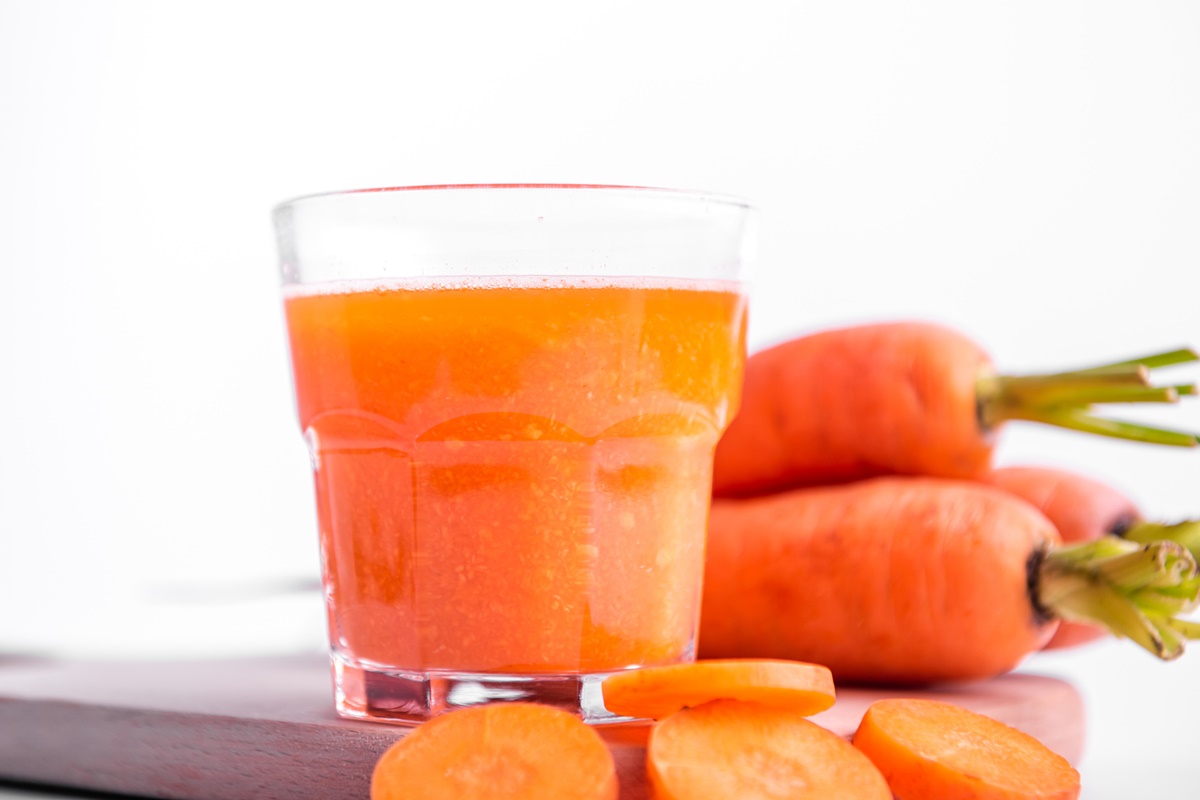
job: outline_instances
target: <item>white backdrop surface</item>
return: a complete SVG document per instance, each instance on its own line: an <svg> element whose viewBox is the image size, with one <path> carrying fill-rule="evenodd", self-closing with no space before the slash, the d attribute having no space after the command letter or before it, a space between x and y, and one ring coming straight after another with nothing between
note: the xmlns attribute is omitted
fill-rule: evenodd
<svg viewBox="0 0 1200 800"><path fill-rule="evenodd" d="M838 3L552 2L230 2L183 3L2 0L0 17L0 650L95 657L219 656L321 647L324 623L318 593L302 589L318 572L307 458L293 420L269 209L294 194L369 186L469 182L585 182L668 186L744 195L763 211L752 307L752 349L819 327L877 319L922 318L957 326L986 346L1003 369L1021 372L1081 364L1200 342L1200 5L1189 2ZM1200 712L1200 653L1165 667L1115 644L1031 661L1026 668L1067 676L1086 692L1092 716L1084 798L1180 792L1196 756L1190 716ZM1154 518L1200 516L1200 451L1168 451L1012 426L997 455L1000 463L1037 462L1080 468L1126 488ZM1200 401L1133 415L1200 431Z"/></svg>

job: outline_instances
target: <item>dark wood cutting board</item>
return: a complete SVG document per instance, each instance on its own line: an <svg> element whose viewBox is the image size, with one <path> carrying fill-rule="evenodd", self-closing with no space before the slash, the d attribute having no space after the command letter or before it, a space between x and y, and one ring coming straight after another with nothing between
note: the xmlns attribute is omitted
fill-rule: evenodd
<svg viewBox="0 0 1200 800"><path fill-rule="evenodd" d="M182 800L366 800L374 760L408 729L403 727L338 719L332 709L332 693L327 658L317 655L244 660L124 663L120 662L0 661L0 778ZM929 691L839 688L836 706L813 719L845 737L852 734L869 702L884 696L926 696L947 700L986 714L1026 731L1075 763L1083 753L1084 708L1080 695L1070 684L1052 678L1020 674L957 688ZM602 728L619 768L623 800L641 800L647 796L644 768L645 725Z"/></svg>

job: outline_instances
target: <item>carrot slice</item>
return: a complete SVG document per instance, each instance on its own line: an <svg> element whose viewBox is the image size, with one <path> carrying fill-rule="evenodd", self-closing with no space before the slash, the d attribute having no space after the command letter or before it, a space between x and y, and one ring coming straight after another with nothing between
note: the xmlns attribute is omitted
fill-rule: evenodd
<svg viewBox="0 0 1200 800"><path fill-rule="evenodd" d="M795 713L755 703L732 700L719 700L675 713L654 727L647 749L647 774L657 800L754 800L761 798L803 797L814 800L891 800L892 794L883 777L869 760L842 738Z"/></svg>
<svg viewBox="0 0 1200 800"><path fill-rule="evenodd" d="M596 731L569 713L553 707L526 703L514 703L455 710L423 724L392 745L376 763L371 782L370 800L423 800L473 798L480 800L615 800L619 791L613 756Z"/></svg>
<svg viewBox="0 0 1200 800"><path fill-rule="evenodd" d="M1080 796L1080 774L1063 758L1050 750L1035 738L991 718L948 703L911 698L881 700L870 705L852 741L878 766L899 800L930 797L952 797L967 800L1069 800Z"/></svg>
<svg viewBox="0 0 1200 800"><path fill-rule="evenodd" d="M614 674L601 683L605 707L614 714L661 719L686 707L694 707L713 700L726 699L752 701L788 710L804 716L818 713L831 707L835 700L834 683L829 669L820 665L794 661L763 659L734 659L730 660L702 660L697 662L645 668Z"/></svg>

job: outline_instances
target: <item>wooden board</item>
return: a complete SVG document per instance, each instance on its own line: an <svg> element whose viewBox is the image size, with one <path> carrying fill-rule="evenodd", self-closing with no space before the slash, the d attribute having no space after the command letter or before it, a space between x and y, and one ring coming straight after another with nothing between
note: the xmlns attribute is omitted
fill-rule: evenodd
<svg viewBox="0 0 1200 800"><path fill-rule="evenodd" d="M327 659L319 654L284 658L202 662L119 663L115 662L0 661L0 778L182 800L362 800L367 797L371 770L377 757L408 729L396 726L337 719L332 709L332 692ZM994 716L1033 735L1075 763L1082 756L1084 712L1079 692L1061 680L1030 675L1009 675L992 681L936 692L840 689L836 707L813 719L846 737L852 734L868 704L881 696L932 696ZM648 726L602 728L620 771L623 800L645 799L644 747Z"/></svg>

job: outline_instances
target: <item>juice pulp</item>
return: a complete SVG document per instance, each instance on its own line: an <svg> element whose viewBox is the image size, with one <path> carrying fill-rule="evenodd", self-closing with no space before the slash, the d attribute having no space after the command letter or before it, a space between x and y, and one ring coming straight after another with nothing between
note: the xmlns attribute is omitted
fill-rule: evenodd
<svg viewBox="0 0 1200 800"><path fill-rule="evenodd" d="M745 344L745 300L735 285L624 279L488 279L398 282L288 288L285 302L300 421L312 451L331 642L335 657L364 668L515 673L586 673L677 661L692 656L698 614L713 448L739 400Z"/></svg>

